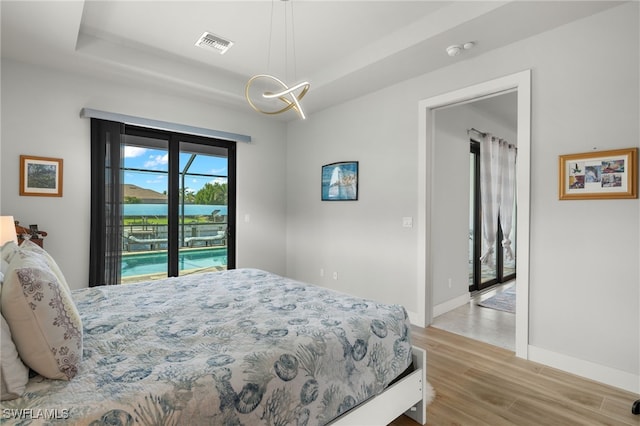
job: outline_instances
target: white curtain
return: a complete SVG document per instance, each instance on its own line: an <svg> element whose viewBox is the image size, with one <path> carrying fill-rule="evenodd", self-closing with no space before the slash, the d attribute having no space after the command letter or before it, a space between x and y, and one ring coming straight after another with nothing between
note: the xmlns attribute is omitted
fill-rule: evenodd
<svg viewBox="0 0 640 426"><path fill-rule="evenodd" d="M516 171L516 156L517 150L514 145L509 144L505 141L501 141L501 148L504 152L502 159L503 163L501 168L502 178L500 209L499 217L503 235L502 245L507 260L514 260L514 255L511 246L511 241L509 237L511 233L512 229L514 210L515 187Z"/></svg>
<svg viewBox="0 0 640 426"><path fill-rule="evenodd" d="M511 260L513 256L509 237L513 221L513 208L515 192L515 182L516 148L505 140L496 137L490 134L485 134L480 144L480 170L482 214L482 230L486 248L481 257L481 262L493 266L493 256L495 249L498 221L499 216L504 238L502 242L507 259Z"/></svg>

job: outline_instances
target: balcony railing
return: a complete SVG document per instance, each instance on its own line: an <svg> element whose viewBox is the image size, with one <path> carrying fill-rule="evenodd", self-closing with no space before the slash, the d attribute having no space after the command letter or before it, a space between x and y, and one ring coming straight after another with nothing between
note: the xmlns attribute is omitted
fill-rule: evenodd
<svg viewBox="0 0 640 426"><path fill-rule="evenodd" d="M146 251L152 251L167 249L168 234L168 225L149 223L141 219L140 223L131 223L122 226L122 234L123 252ZM180 247L222 246L226 245L226 235L228 223L224 221L189 223L179 224L179 235Z"/></svg>

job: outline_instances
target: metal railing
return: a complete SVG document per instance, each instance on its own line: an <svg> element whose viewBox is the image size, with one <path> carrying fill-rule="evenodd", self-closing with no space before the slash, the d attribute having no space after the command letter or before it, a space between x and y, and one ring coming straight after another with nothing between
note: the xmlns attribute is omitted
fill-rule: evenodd
<svg viewBox="0 0 640 426"><path fill-rule="evenodd" d="M122 225L122 248L123 252L148 251L153 251L162 250L167 248L168 233L168 225L164 224L161 225L145 222ZM185 223L179 227L180 231L179 235L181 247L216 246L226 245L226 241L227 221L222 222Z"/></svg>

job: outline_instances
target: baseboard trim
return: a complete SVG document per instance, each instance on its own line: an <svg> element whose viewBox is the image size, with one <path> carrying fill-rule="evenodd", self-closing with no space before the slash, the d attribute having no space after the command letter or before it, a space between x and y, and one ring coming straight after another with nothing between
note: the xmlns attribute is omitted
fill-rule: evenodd
<svg viewBox="0 0 640 426"><path fill-rule="evenodd" d="M423 329L426 325L425 319L425 315L423 314L421 315L415 312L410 311L406 311L409 318L409 320L411 324L416 326L423 327Z"/></svg>
<svg viewBox="0 0 640 426"><path fill-rule="evenodd" d="M464 305L470 301L470 293L465 293L465 294L449 300L443 303L433 306L433 317L436 317L459 307Z"/></svg>
<svg viewBox="0 0 640 426"><path fill-rule="evenodd" d="M538 347L529 345L528 350L529 360L555 368L589 379L634 393L640 393L640 376L584 360L551 351Z"/></svg>

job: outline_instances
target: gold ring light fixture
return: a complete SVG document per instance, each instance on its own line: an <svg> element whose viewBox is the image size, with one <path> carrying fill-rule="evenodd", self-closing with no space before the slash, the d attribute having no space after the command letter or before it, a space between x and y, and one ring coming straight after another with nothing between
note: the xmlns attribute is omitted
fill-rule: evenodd
<svg viewBox="0 0 640 426"><path fill-rule="evenodd" d="M250 106L256 111L264 114L271 115L279 114L291 110L296 111L301 119L306 118L300 101L309 90L311 84L307 81L303 81L290 86L281 79L273 75L266 73L256 75L250 78L245 87L245 97ZM285 0L280 0L284 3L288 3L291 20L291 27L290 31L292 40L293 66L295 71L295 43L293 13L293 1ZM287 36L287 5L285 5L284 12L284 29L285 75L287 72L288 51ZM268 61L271 59L271 43L273 32L274 0L272 0ZM294 80L296 78L294 70Z"/></svg>

